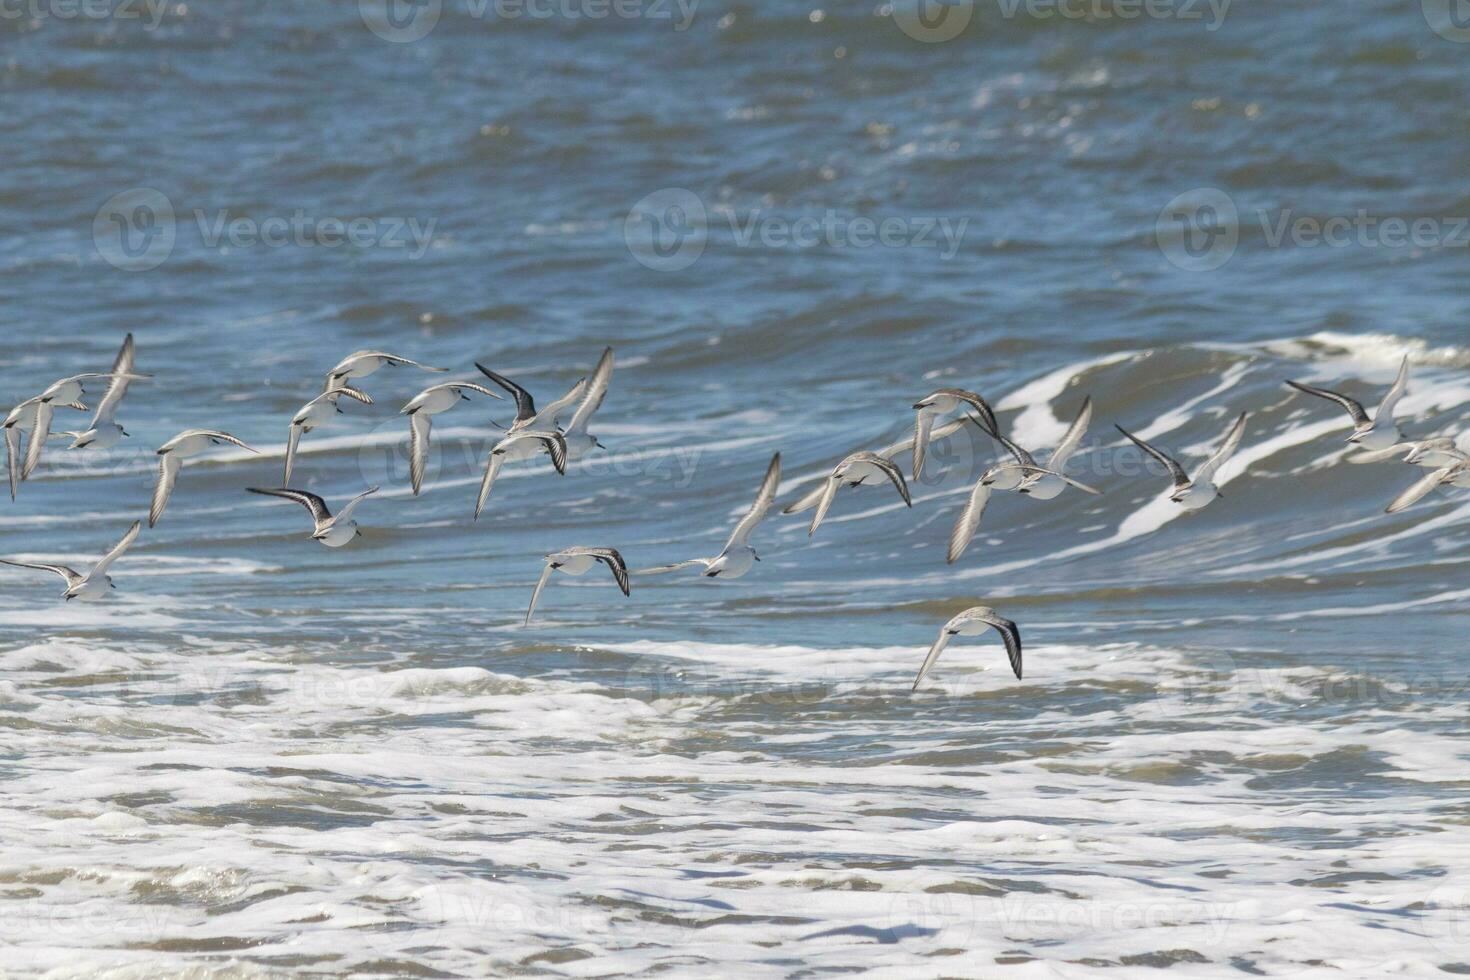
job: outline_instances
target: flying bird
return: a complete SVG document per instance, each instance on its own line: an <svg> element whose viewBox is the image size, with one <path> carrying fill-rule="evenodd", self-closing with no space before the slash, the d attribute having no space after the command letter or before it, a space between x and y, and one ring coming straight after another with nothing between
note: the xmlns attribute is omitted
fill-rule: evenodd
<svg viewBox="0 0 1470 980"><path fill-rule="evenodd" d="M567 443L561 432L524 429L518 431L514 430L498 441L488 454L485 471L478 495L474 516L478 520L488 500L491 489L504 463L508 461L528 459L543 451L549 454L558 474L565 475L567 459Z"/></svg>
<svg viewBox="0 0 1470 980"><path fill-rule="evenodd" d="M1409 507L1437 488L1450 486L1470 488L1470 460L1463 459L1453 464L1437 469L1418 480L1390 503L1385 512L1389 514L1397 513Z"/></svg>
<svg viewBox="0 0 1470 980"><path fill-rule="evenodd" d="M215 430L195 429L182 432L159 448L159 473L151 504L149 519L150 528L156 527L167 506L184 459L198 455L215 446L232 445L258 455L258 451L228 433Z"/></svg>
<svg viewBox="0 0 1470 980"><path fill-rule="evenodd" d="M428 366L410 359L374 350L362 350L349 355L330 371L324 384L323 392L329 392L342 387L350 380L368 377L384 367L411 366L431 373L446 373L448 369Z"/></svg>
<svg viewBox="0 0 1470 980"><path fill-rule="evenodd" d="M1191 512L1200 510L1221 495L1213 482L1219 470L1231 457L1239 446L1244 431L1248 413L1243 412L1232 425L1218 449L1195 473L1192 480L1178 462L1160 450L1138 438L1119 426L1114 426L1127 438L1167 468L1173 480L1173 487L1170 493L1171 500Z"/></svg>
<svg viewBox="0 0 1470 980"><path fill-rule="evenodd" d="M362 500L378 491L379 487L374 486L352 498L334 518L323 498L313 493L286 488L274 489L246 488L252 493L283 498L303 505L311 516L314 523L312 538L331 548L343 547L362 535L358 525L352 518L353 513Z"/></svg>
<svg viewBox="0 0 1470 980"><path fill-rule="evenodd" d="M916 412L915 433L912 449L912 478L916 480L920 478L931 438L931 432L936 416L951 413L962 408L974 408L989 430L998 430L995 414L990 405L978 393L956 388L941 388L923 397L912 406Z"/></svg>
<svg viewBox="0 0 1470 980"><path fill-rule="evenodd" d="M816 507L824 494L826 482L824 478L817 486L800 498L789 504L782 510L783 514L799 513ZM933 428L929 440L930 444L953 435L974 421L972 415L963 417ZM877 455L892 460L912 450L917 440L911 436L875 451Z"/></svg>
<svg viewBox="0 0 1470 980"><path fill-rule="evenodd" d="M96 409L88 429L62 433L72 439L71 449L109 449L129 434L114 418L132 380L150 377L135 373L135 344L133 335L128 332L115 359L107 389ZM49 401L43 396L37 415L34 433L28 448L22 478L28 478L41 459L45 438L49 438L53 403L76 401L68 395L80 395L82 390L79 380L87 380L83 375L52 385L56 397Z"/></svg>
<svg viewBox="0 0 1470 980"><path fill-rule="evenodd" d="M535 587L526 616L524 625L529 626L543 589L554 570L573 576L583 575L599 562L606 564L625 597L630 595L629 575L625 561L617 550L610 548L596 548L574 547L545 556L546 565Z"/></svg>
<svg viewBox="0 0 1470 980"><path fill-rule="evenodd" d="M962 612L945 624L928 653L913 684L912 691L917 689L951 639L955 635L973 636L982 634L992 628L999 632L1005 644L1010 664L1016 678L1022 680L1022 644L1019 629L1014 622L999 615L990 607L976 606Z"/></svg>
<svg viewBox="0 0 1470 980"><path fill-rule="evenodd" d="M283 483L289 486L293 471L295 458L302 435L326 424L338 414L344 414L338 404L341 396L345 395L365 405L373 405L373 400L367 394L349 386L344 385L319 394L299 410L292 418L288 432L288 440L285 458Z"/></svg>
<svg viewBox="0 0 1470 980"><path fill-rule="evenodd" d="M746 515L735 528L721 553L713 558L699 558L668 565L640 570L634 573L638 575L657 575L685 568L699 566L704 576L711 578L722 577L728 579L737 578L745 574L760 558L749 542L752 533L765 517L774 501L781 474L781 453L776 453L771 460L754 502Z"/></svg>
<svg viewBox="0 0 1470 980"><path fill-rule="evenodd" d="M1409 374L1409 359L1406 355L1393 385L1370 419L1361 403L1341 393L1289 380L1285 384L1298 391L1335 402L1345 409L1353 422L1354 428L1347 441L1368 450L1385 450L1402 441L1403 437L1393 416L1399 402L1406 393Z"/></svg>
<svg viewBox="0 0 1470 980"><path fill-rule="evenodd" d="M825 517L839 487L880 484L886 481L892 483L908 507L912 507L910 491L898 466L891 460L872 452L860 451L850 455L839 462L827 479L816 513L809 528L809 537L813 535Z"/></svg>
<svg viewBox="0 0 1470 980"><path fill-rule="evenodd" d="M481 385L467 382L453 382L428 388L412 399L401 411L410 418L410 472L413 494L419 495L423 483L429 451L433 416L447 411L463 401L470 401L468 393L472 392L500 400L504 396Z"/></svg>
<svg viewBox="0 0 1470 980"><path fill-rule="evenodd" d="M22 435L34 432L42 406L41 396L37 396L20 403L9 412L2 425L4 433L11 498L16 500L19 483L23 477ZM89 409L79 401L58 406L85 412Z"/></svg>
<svg viewBox="0 0 1470 980"><path fill-rule="evenodd" d="M84 575L65 565L24 562L5 559L0 559L3 563L17 567L47 571L58 575L66 582L66 590L62 595L67 602L75 599L86 602L96 601L108 596L109 590L117 588L108 574L109 568L128 550L140 533L142 522L135 522L116 546Z"/></svg>
<svg viewBox="0 0 1470 980"><path fill-rule="evenodd" d="M532 396L524 387L476 362L477 369L513 396L517 406L517 416L507 432L512 433L525 430L549 431L560 430L560 417L586 396L588 386L585 378L578 381L565 395L538 411ZM610 352L605 352L604 357L609 373L611 369ZM600 369L604 362L599 362Z"/></svg>

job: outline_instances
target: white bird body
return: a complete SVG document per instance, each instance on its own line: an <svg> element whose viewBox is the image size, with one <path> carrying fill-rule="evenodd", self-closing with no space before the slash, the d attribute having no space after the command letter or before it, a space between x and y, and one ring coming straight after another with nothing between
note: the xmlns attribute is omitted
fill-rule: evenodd
<svg viewBox="0 0 1470 980"><path fill-rule="evenodd" d="M616 549L575 547L547 555L545 559L546 564L534 589L525 619L525 625L529 625L543 590L553 572L559 571L570 576L582 576L599 563L607 565L611 572L617 585L626 597L630 595L629 575L625 561Z"/></svg>
<svg viewBox="0 0 1470 980"><path fill-rule="evenodd" d="M950 414L958 410L972 408L978 412L981 426L988 431L997 431L998 427L993 409L983 397L974 392L956 388L943 388L930 393L917 401L912 406L916 413L914 438L912 442L912 460L911 477L916 480L920 478L930 442L934 437L932 431L933 423L938 416Z"/></svg>
<svg viewBox="0 0 1470 980"><path fill-rule="evenodd" d="M740 577L750 570L760 558L749 542L752 533L765 517L774 501L781 476L781 455L776 453L769 464L755 500L750 509L733 531L721 553L713 558L699 558L664 566L640 570L635 575L655 575L690 567L701 566L704 577L731 579Z"/></svg>
<svg viewBox="0 0 1470 980"><path fill-rule="evenodd" d="M438 373L446 373L448 369L428 366L407 358L375 350L361 350L349 355L340 362L329 372L324 387L324 392L343 387L348 380L366 378L386 366L412 366L427 372Z"/></svg>
<svg viewBox="0 0 1470 980"><path fill-rule="evenodd" d="M529 429L513 430L498 441L487 456L486 467L477 499L474 517L478 520L487 502L492 487L502 466L508 461L529 459L544 451L550 455L557 473L565 476L567 457L567 445L562 433L555 431L541 431Z"/></svg>
<svg viewBox="0 0 1470 980"><path fill-rule="evenodd" d="M149 377L134 373L136 357L133 334L129 333L125 338L109 375L109 385L95 412L88 430L62 433L73 438L70 449L95 451L110 449L129 434L116 420L115 416L132 380ZM37 440L33 442L27 461L27 476L39 458L40 451L39 440L43 421L49 426L49 413L43 408L38 417ZM74 391L79 396L82 389L64 381L63 389L55 400L73 401L76 399L62 397Z"/></svg>
<svg viewBox="0 0 1470 980"><path fill-rule="evenodd" d="M48 571L58 575L65 581L67 587L62 597L67 601L94 602L106 597L115 586L108 572L111 566L131 547L141 531L141 522L135 522L115 547L84 575L67 566L41 563L32 563L9 560L0 560L7 564L17 567Z"/></svg>
<svg viewBox="0 0 1470 980"><path fill-rule="evenodd" d="M1354 430L1347 438L1348 442L1371 452L1377 452L1390 449L1403 442L1404 438L1395 419L1397 405L1406 393L1409 376L1409 358L1404 356L1396 380L1371 418L1360 402L1338 392L1289 380L1286 384L1298 391L1335 402L1346 410L1354 425Z"/></svg>
<svg viewBox="0 0 1470 980"><path fill-rule="evenodd" d="M564 433L567 444L568 460L576 461L602 445L588 430L592 417L599 409L605 399L613 369L613 352L611 347L606 347L587 384L584 395Z"/></svg>
<svg viewBox="0 0 1470 980"><path fill-rule="evenodd" d="M1172 477L1173 485L1169 492L1171 500L1188 512L1197 512L1221 496L1215 481L1219 471L1237 450L1243 435L1248 414L1243 412L1232 425L1214 454L1198 468L1191 479L1179 463L1162 451L1135 436L1120 426L1114 426L1129 440L1165 466Z"/></svg>
<svg viewBox="0 0 1470 980"><path fill-rule="evenodd" d="M44 408L48 421L53 410L53 405L44 405L39 396L27 400L14 407L8 414L2 425L6 448L7 467L12 501L17 498L19 482L23 479L24 459L21 449L21 438L24 433L34 433ZM59 406L85 412L88 408L79 402Z"/></svg>
<svg viewBox="0 0 1470 980"><path fill-rule="evenodd" d="M283 484L289 486L294 468L294 463L301 437L326 424L342 412L338 403L341 397L345 395L365 405L373 405L373 400L365 393L345 385L320 393L294 414L289 427L287 447L285 456Z"/></svg>
<svg viewBox="0 0 1470 980"><path fill-rule="evenodd" d="M809 536L813 535L825 517L839 488L845 486L852 487L890 483L896 488L907 506L912 507L911 495L902 473L893 461L872 452L861 451L852 454L840 461L828 477L814 517L809 528Z"/></svg>
<svg viewBox="0 0 1470 980"><path fill-rule="evenodd" d="M233 445L253 453L259 452L224 431L196 429L182 432L161 446L157 452L160 459L158 476L150 509L149 528L155 527L162 516L171 496L183 459L198 455L216 446Z"/></svg>
<svg viewBox="0 0 1470 980"><path fill-rule="evenodd" d="M296 502L306 507L314 522L312 538L330 548L340 548L354 541L361 533L358 523L352 519L353 513L362 500L378 491L379 487L374 486L352 498L336 516L332 515L323 498L315 494L288 488L272 489L248 488L251 493L278 497Z"/></svg>
<svg viewBox="0 0 1470 980"><path fill-rule="evenodd" d="M998 615L991 607L977 606L961 612L943 626L928 653L913 684L913 690L917 689L933 666L953 636L979 636L992 628L1002 635L1014 675L1018 680L1022 679L1022 644L1019 630L1015 623Z"/></svg>
<svg viewBox="0 0 1470 980"><path fill-rule="evenodd" d="M432 428L432 416L446 412L460 403L470 400L467 392L473 392L502 400L502 395L480 385L466 382L453 382L427 388L405 405L401 413L410 416L410 470L412 490L416 497L421 491L427 466Z"/></svg>

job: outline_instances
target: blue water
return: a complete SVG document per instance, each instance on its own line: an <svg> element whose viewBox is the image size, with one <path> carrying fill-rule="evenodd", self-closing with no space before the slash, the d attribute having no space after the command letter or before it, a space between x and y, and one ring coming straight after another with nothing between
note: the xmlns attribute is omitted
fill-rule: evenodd
<svg viewBox="0 0 1470 980"><path fill-rule="evenodd" d="M1192 976L1435 976L1469 968L1464 741L1470 499L1451 490L1390 518L1382 508L1423 471L1347 460L1347 416L1281 385L1296 377L1377 403L1407 354L1413 375L1399 418L1409 435L1460 435L1470 412L1465 70L1470 50L1433 2L1282 3L1128 20L1104 4L1079 21L1043 5L980 3L957 38L926 44L903 33L912 8L755 4L662 5L634 18L517 17L453 0L420 40L386 41L372 2L94 6L86 17L42 1L0 11L5 168L0 176L0 395L14 405L63 375L105 370L129 330L143 371L118 413L131 438L107 453L70 453L58 439L0 520L0 553L85 566L147 512L159 445L186 427L223 428L264 453L217 453L186 465L167 513L114 568L115 598L78 608L44 572L0 572L1 972L18 976L678 975L1131 976L1162 965ZM780 511L847 453L903 439L917 398L942 385L984 392L1017 442L1044 450L1091 394L1096 421L1069 473L1107 492L1038 502L998 493L965 557L945 564L950 525L995 450L979 435L936 446L909 511L889 489L843 490L819 532ZM617 368L593 430L608 448L556 475L544 462L508 465L480 521L470 518L485 454L512 410L480 398L437 418L426 492L408 491L405 403L424 386L494 367L548 402L587 373L608 344ZM373 484L360 540L338 552L311 542L305 511L243 492L279 484L288 421L340 358L377 347L451 371L383 370L358 383L376 399L304 438L293 484L339 503ZM545 554L571 545L616 546L635 567L717 553L777 450L785 463L780 501L754 538L763 561L741 580L637 579L625 599L602 573L552 580L531 630L519 626ZM1187 519L1157 500L1168 484L1114 433L1115 421L1197 464L1241 410L1252 420L1221 500ZM908 685L941 623L983 601L1021 624L1026 680L1011 678L996 637L956 639L918 695Z"/></svg>

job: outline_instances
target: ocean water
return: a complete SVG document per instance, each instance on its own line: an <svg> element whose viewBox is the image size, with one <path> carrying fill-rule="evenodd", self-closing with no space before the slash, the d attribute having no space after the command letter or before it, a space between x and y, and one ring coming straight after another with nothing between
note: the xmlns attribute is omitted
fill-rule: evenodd
<svg viewBox="0 0 1470 980"><path fill-rule="evenodd" d="M1400 417L1410 434L1470 435L1467 35L1436 0L1204 5L978 3L948 8L758 3L535 4L323 2L97 3L30 0L1 9L0 404L13 405L62 375L105 370L129 330L143 371L118 416L132 436L109 453L70 454L59 441L0 517L0 554L89 563L147 512L158 446L185 427L223 427L264 452L222 451L186 465L166 516L115 567L111 601L68 606L44 573L0 570L0 975L8 977L543 976L942 977L1427 977L1470 972L1469 496L1442 492L1393 517L1382 509L1419 471L1347 460L1345 414L1282 386L1296 377L1377 402L1406 354L1414 375ZM1069 472L1107 492L1039 502L998 494L965 557L944 563L949 528L993 449L983 437L936 446L910 511L888 490L844 491L814 539L803 515L772 514L754 538L764 561L739 580L637 579L627 599L601 574L553 580L530 630L519 626L544 553L571 545L614 545L637 567L716 553L778 450L784 506L846 453L903 438L917 397L948 384L982 391L1023 446L1050 447L1088 394L1097 419ZM438 418L426 492L409 493L402 404L430 382L477 378L477 359L552 399L588 371L608 344L618 366L594 429L608 449L556 476L544 462L507 467L480 521L470 519L482 461L507 404L478 399ZM376 399L304 438L295 483L337 503L373 484L360 541L339 552L312 543L302 510L243 492L279 483L288 420L343 355L381 347L452 371L384 370L360 383ZM1241 410L1253 413L1218 502L1188 518L1159 497L1167 482L1115 433L1114 421L1197 462ZM983 601L1021 624L1026 679L1012 678L996 636L956 639L918 693L908 687L942 622Z"/></svg>

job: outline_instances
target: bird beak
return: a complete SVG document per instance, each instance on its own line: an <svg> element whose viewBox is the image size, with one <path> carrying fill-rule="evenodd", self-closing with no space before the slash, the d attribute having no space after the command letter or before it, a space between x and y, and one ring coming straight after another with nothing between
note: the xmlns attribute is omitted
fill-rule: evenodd
<svg viewBox="0 0 1470 980"><path fill-rule="evenodd" d="M126 430L122 430L122 436L131 438L130 433L129 434Z"/></svg>
<svg viewBox="0 0 1470 980"><path fill-rule="evenodd" d="M607 447L599 441L594 440L594 445L598 448L602 449L607 450Z"/></svg>
<svg viewBox="0 0 1470 980"><path fill-rule="evenodd" d="M761 561L761 560L760 556L752 551L752 555L755 561Z"/></svg>

